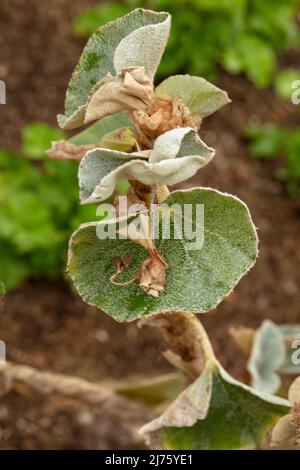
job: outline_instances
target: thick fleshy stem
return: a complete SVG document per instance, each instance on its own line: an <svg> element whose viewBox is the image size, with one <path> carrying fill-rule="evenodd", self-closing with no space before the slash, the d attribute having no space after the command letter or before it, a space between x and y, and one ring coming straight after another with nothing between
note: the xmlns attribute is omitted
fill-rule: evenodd
<svg viewBox="0 0 300 470"><path fill-rule="evenodd" d="M154 315L139 321L140 326L148 325L159 329L163 336L167 344L169 349L163 353L164 357L173 365L181 370L187 377L190 381L194 381L202 372L207 361L215 359L214 353L206 333L202 325L195 315L190 312L177 311L162 314Z"/></svg>

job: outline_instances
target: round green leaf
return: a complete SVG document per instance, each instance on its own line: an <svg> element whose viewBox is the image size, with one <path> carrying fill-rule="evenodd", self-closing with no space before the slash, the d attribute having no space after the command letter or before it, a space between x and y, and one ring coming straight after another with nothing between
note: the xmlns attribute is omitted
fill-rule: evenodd
<svg viewBox="0 0 300 470"><path fill-rule="evenodd" d="M177 205L177 210L183 210L183 204L190 204L193 210L192 225L195 230L195 221L196 205L201 204L204 209L204 243L201 249L191 249L191 241L186 238L178 239L163 239L161 234L156 243L170 267L167 271L167 282L165 290L158 299L152 298L142 291L137 283L121 287L113 285L108 281L115 271L113 264L113 258L130 255L133 264L118 278L121 282L131 280L137 272L142 261L147 258L147 251L136 243L126 239L99 239L96 234L97 222L81 226L73 235L70 242L68 270L79 293L86 302L96 306L120 321L131 321L141 317L161 312L176 311L207 312L218 304L234 287L255 262L257 254L257 236L247 208L240 200L233 196L207 188L197 188L187 191L178 191L171 194L164 203L168 206ZM109 223L102 221L105 225L109 230Z"/></svg>

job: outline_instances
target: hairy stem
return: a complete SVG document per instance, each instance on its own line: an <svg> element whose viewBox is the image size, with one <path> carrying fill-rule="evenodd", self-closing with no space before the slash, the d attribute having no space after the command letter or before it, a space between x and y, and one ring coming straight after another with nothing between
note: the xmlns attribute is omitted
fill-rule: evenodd
<svg viewBox="0 0 300 470"><path fill-rule="evenodd" d="M216 360L206 333L202 325L198 320L195 315L189 312L170 312L149 317L140 321L141 326L147 325L158 328L161 332L166 343L169 349L163 353L165 358L173 365L180 369L187 377L191 381L195 380L202 372L207 360Z"/></svg>

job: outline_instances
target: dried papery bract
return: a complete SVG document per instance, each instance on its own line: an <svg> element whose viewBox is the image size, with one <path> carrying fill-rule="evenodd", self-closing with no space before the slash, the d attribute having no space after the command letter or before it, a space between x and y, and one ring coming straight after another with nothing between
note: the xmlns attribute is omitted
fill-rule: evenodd
<svg viewBox="0 0 300 470"><path fill-rule="evenodd" d="M270 396L265 396L230 377L216 359L204 330L193 314L208 312L222 301L255 263L258 252L256 231L247 206L236 197L208 188L198 188L169 192L168 186L185 182L211 161L215 152L201 140L197 132L203 119L230 101L226 93L202 78L185 75L169 77L155 88L154 77L166 45L170 29L170 14L138 9L100 29L93 35L83 52L69 85L66 97L65 114L58 117L59 125L67 130L98 120L87 129L71 139L72 144L94 146L80 158L79 173L80 200L83 205L114 200L114 216L80 226L69 240L68 271L81 297L118 320L127 322L145 318L164 332L169 344L165 357L181 371L189 385L161 416L144 428L144 433L152 437L155 432L165 448L178 449L246 448L258 445L274 422L289 411L289 402ZM126 201L135 205L135 211L123 215L121 195L115 195L124 180L127 186ZM78 149L54 143L54 153L74 153L81 156L82 148ZM158 206L159 218L154 217L152 204ZM127 136L133 133L133 141Z"/></svg>
<svg viewBox="0 0 300 470"><path fill-rule="evenodd" d="M300 377L298 377L292 384L289 390L288 398L291 406L290 412L281 418L277 423L272 432L271 444L273 447L286 448L292 449L293 448L300 448Z"/></svg>
<svg viewBox="0 0 300 470"><path fill-rule="evenodd" d="M102 83L92 96L86 110L85 119L85 123L100 119L108 115L115 114L124 111L131 112L135 110L146 110L151 101L153 93L153 85L150 80L146 75L144 67L131 67L133 68L123 69L117 77L114 77L109 74L102 82Z"/></svg>
<svg viewBox="0 0 300 470"><path fill-rule="evenodd" d="M201 123L201 118L193 118L188 108L184 104L181 97L170 98L170 97L157 94L153 96L145 109L140 108L131 112L132 119L137 128L142 143L147 147L152 147L155 139L165 132L178 127L190 127L198 130Z"/></svg>

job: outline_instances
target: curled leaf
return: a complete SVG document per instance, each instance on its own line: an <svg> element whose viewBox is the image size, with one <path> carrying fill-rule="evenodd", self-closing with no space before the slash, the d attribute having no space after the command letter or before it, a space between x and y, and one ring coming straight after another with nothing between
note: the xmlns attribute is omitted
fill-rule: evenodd
<svg viewBox="0 0 300 470"><path fill-rule="evenodd" d="M50 150L47 151L47 154L50 158L62 160L74 160L79 162L88 151L98 147L98 144L94 145L92 144L88 145L84 145L78 146L69 142L64 140L59 140L61 141L56 141L52 142L52 146Z"/></svg>
<svg viewBox="0 0 300 470"><path fill-rule="evenodd" d="M77 145L69 141L61 140L52 142L52 146L50 150L47 151L48 156L54 159L80 161L87 152L100 147L118 151L129 152L133 150L136 145L136 138L131 128L120 128L107 134L97 143L93 144Z"/></svg>
<svg viewBox="0 0 300 470"><path fill-rule="evenodd" d="M81 202L85 204L104 201L110 197L114 190L118 181L124 179L137 181L147 185L159 184L164 185L172 185L192 177L199 169L207 164L213 157L214 151L203 143L193 128L178 128L161 135L155 142L153 150L141 152L134 152L129 155L125 153L99 149L88 152L81 162L79 170L80 196Z"/></svg>
<svg viewBox="0 0 300 470"><path fill-rule="evenodd" d="M65 129L73 129L85 123L86 109L88 104L104 78L109 74L115 77L124 69L131 67L144 67L147 76L152 81L167 42L170 28L170 15L166 13L158 13L141 9L136 9L128 14L102 27L92 35L86 46L70 81L66 95L65 106L65 115L58 115L58 124Z"/></svg>
<svg viewBox="0 0 300 470"><path fill-rule="evenodd" d="M163 448L173 450L221 450L253 448L260 444L271 426L290 409L289 401L270 395L262 394L231 377L222 367L216 359L212 351L206 358L204 369L200 376L180 394L176 400L170 405L162 415L144 426L140 431L150 443L159 441ZM205 338L205 343L209 341L203 328L202 333Z"/></svg>
<svg viewBox="0 0 300 470"><path fill-rule="evenodd" d="M153 92L153 84L146 75L144 67L135 67L127 69L123 69L117 77L114 77L109 74L101 83L98 88L92 96L87 106L85 117L85 123L101 119L106 116L121 112L146 109L151 100Z"/></svg>

